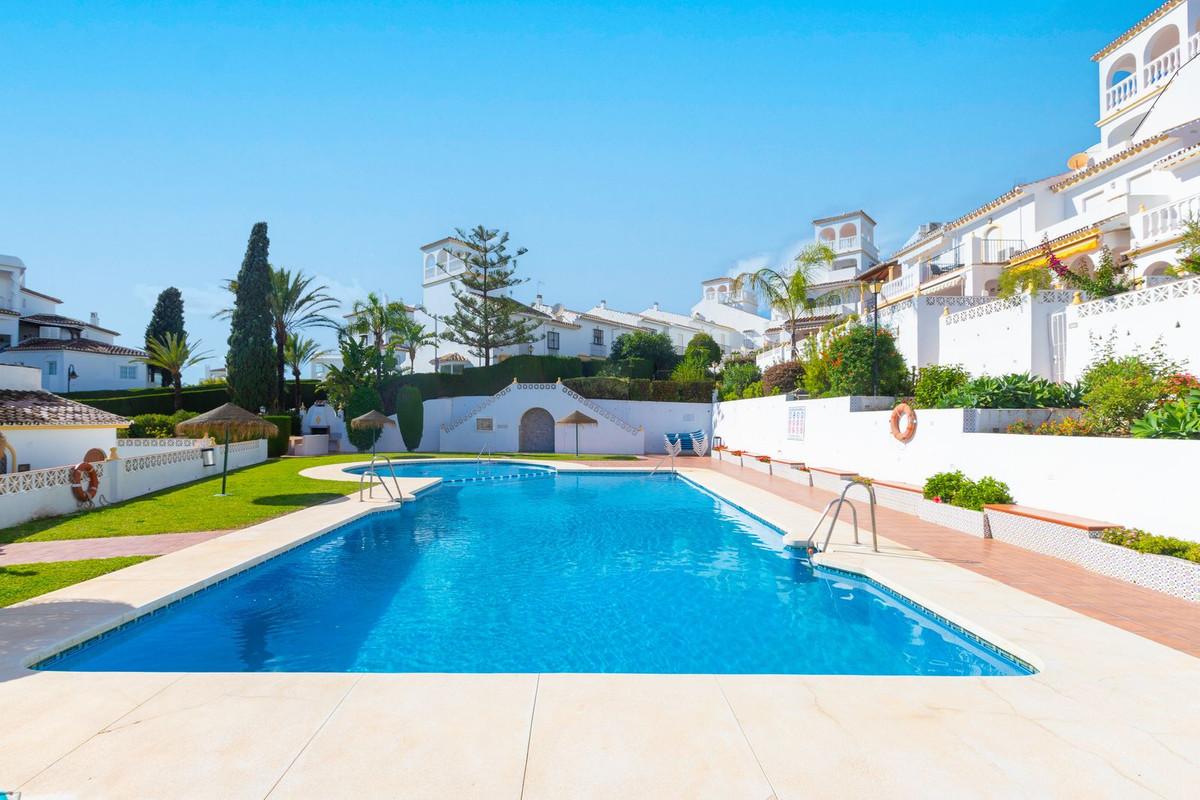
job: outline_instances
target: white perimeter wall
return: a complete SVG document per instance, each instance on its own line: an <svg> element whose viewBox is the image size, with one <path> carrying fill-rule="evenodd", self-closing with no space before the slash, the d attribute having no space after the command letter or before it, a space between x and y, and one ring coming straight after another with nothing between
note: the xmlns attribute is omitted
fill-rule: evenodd
<svg viewBox="0 0 1200 800"><path fill-rule="evenodd" d="M3 435L16 453L16 462L8 467L15 473L17 465L28 464L30 469L39 469L79 463L90 448L100 448L106 455L117 443L116 428L30 428L13 427L3 429Z"/></svg>
<svg viewBox="0 0 1200 800"><path fill-rule="evenodd" d="M1200 278L1192 278L1066 308L1066 330L1067 340L1064 377L1068 380L1077 380L1094 357L1094 344L1102 344L1111 339L1119 355L1128 354L1139 348L1145 352L1158 340L1170 358L1184 363L1184 368L1193 373L1200 372Z"/></svg>
<svg viewBox="0 0 1200 800"><path fill-rule="evenodd" d="M1001 375L1011 373L1028 373L1047 378L1053 378L1053 351L1050 338L1050 316L1064 309L1074 296L1072 292L1056 291L1043 291L1034 296L1020 295L975 306L940 318L940 364L962 364L972 375Z"/></svg>
<svg viewBox="0 0 1200 800"><path fill-rule="evenodd" d="M706 403L600 400L588 400L582 403L553 389L513 391L509 400L490 404L477 414L471 414L490 399L490 395L433 399L424 402L424 429L418 452L478 452L488 444L498 453L517 450L520 417L531 407L545 407L557 420L577 409L601 422L600 426L580 426L580 452L596 453L656 454L664 452L663 434L670 432L711 431L712 404ZM397 427L387 427L376 446L380 451L403 452L407 450ZM560 452L575 452L574 426L556 426L556 449ZM642 428L639 434L625 431L596 411L600 408L635 428ZM493 433L475 431L475 415L493 419ZM441 426L470 415L469 419L449 433L441 431Z"/></svg>
<svg viewBox="0 0 1200 800"><path fill-rule="evenodd" d="M1195 514L1195 470L1187 466L1200 463L1200 442L1083 437L1062 437L963 432L964 409L920 410L917 434L906 446L890 436L889 411L849 412L850 398L787 402L781 395L767 398L718 403L714 412L714 434L731 448L803 461L812 466L850 470L869 477L920 485L933 473L959 468L974 479L989 474L1007 483L1019 504L1147 529L1152 532L1200 541L1200 515ZM803 409L804 439L788 439L790 410Z"/></svg>
<svg viewBox="0 0 1200 800"><path fill-rule="evenodd" d="M199 447L179 447L145 448L154 452L101 462L96 465L100 473L100 486L97 496L98 501L114 503L180 484L220 474L224 447L215 448L216 466L203 467ZM71 467L56 467L0 476L0 529L33 519L71 513L81 508L70 490L68 474ZM229 469L233 469L263 462L267 457L267 440L231 443L229 454ZM236 477L232 477L232 488L236 492Z"/></svg>

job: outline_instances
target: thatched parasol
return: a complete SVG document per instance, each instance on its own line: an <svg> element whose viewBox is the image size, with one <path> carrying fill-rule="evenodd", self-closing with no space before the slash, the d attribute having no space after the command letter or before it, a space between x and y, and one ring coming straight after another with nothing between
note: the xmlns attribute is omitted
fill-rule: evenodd
<svg viewBox="0 0 1200 800"><path fill-rule="evenodd" d="M359 430L380 430L387 426L396 426L396 422L376 410L372 410L351 420L351 428ZM377 436L373 439L372 446L372 455L375 456L377 443L379 437Z"/></svg>
<svg viewBox="0 0 1200 800"><path fill-rule="evenodd" d="M276 425L231 403L226 403L218 407L188 420L177 423L175 430L177 434L198 434L211 437L214 431L223 432L224 444L224 451L221 492L219 496L225 496L228 466L228 454L231 435L235 433L241 438L257 435L268 436L278 435L279 430Z"/></svg>
<svg viewBox="0 0 1200 800"><path fill-rule="evenodd" d="M579 457L579 425L598 425L598 421L577 410L567 416L557 421L557 424L571 424L575 425L576 431L576 456Z"/></svg>

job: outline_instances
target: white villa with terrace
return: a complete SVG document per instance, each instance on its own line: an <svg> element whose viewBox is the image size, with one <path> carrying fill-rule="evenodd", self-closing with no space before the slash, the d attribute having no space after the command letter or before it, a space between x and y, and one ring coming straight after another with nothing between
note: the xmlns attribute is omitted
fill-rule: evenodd
<svg viewBox="0 0 1200 800"><path fill-rule="evenodd" d="M146 366L133 360L146 355L145 351L116 344L119 333L101 326L98 313L92 311L87 322L58 314L62 300L30 289L25 284L27 268L20 258L0 254L0 363L33 367L41 371L43 389L53 392L144 388L151 385Z"/></svg>

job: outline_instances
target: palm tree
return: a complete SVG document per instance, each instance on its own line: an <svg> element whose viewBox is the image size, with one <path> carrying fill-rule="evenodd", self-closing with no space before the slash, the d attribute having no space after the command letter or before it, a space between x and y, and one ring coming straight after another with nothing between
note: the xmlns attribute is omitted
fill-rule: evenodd
<svg viewBox="0 0 1200 800"><path fill-rule="evenodd" d="M300 381L303 367L314 360L328 353L313 340L294 333L288 333L285 349L285 360L291 369L293 377L293 400L294 408L298 411L301 405Z"/></svg>
<svg viewBox="0 0 1200 800"><path fill-rule="evenodd" d="M791 360L798 359L795 330L801 311L811 311L816 305L807 295L815 268L831 264L835 257L834 251L826 245L812 244L802 249L793 260L792 270L778 270L768 267L739 275L734 280L734 291L740 291L744 286L765 298L771 308L781 313L785 318L791 341Z"/></svg>
<svg viewBox="0 0 1200 800"><path fill-rule="evenodd" d="M376 293L370 292L366 301L356 301L352 307L350 324L347 326L350 332L370 336L372 345L381 354L394 346L393 340L397 338L410 318L406 307L403 302L382 300ZM376 380L382 381L382 360L376 360Z"/></svg>
<svg viewBox="0 0 1200 800"><path fill-rule="evenodd" d="M302 271L292 272L286 268L271 266L271 292L268 303L272 316L273 335L276 346L276 403L282 404L285 391L285 351L288 335L304 329L316 327L338 328L337 323L325 314L341 305L339 301L327 293L329 287L322 285L313 287L314 277L305 275ZM232 308L225 308L214 314L214 318L227 319L232 316ZM231 279L224 282L224 287L234 295L237 290L237 279Z"/></svg>
<svg viewBox="0 0 1200 800"><path fill-rule="evenodd" d="M396 333L395 340L399 349L407 354L410 366L409 372L414 374L415 370L416 355L419 348L433 345L436 340L436 336L412 316L406 314Z"/></svg>
<svg viewBox="0 0 1200 800"><path fill-rule="evenodd" d="M146 344L146 356L133 359L172 376L174 391L174 407L176 411L182 409L182 384L181 375L183 371L199 364L211 356L209 352L197 352L201 342L198 340L194 343L174 332L167 332L163 337L151 338Z"/></svg>

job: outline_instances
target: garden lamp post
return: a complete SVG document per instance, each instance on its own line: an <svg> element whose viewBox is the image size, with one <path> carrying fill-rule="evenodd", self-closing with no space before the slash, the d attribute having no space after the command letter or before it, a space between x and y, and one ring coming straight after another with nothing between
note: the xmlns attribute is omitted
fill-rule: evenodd
<svg viewBox="0 0 1200 800"><path fill-rule="evenodd" d="M883 286L882 281L876 280L871 280L870 287L873 297L873 328L872 351L872 395L877 397L879 393L878 380L878 306L879 294Z"/></svg>

